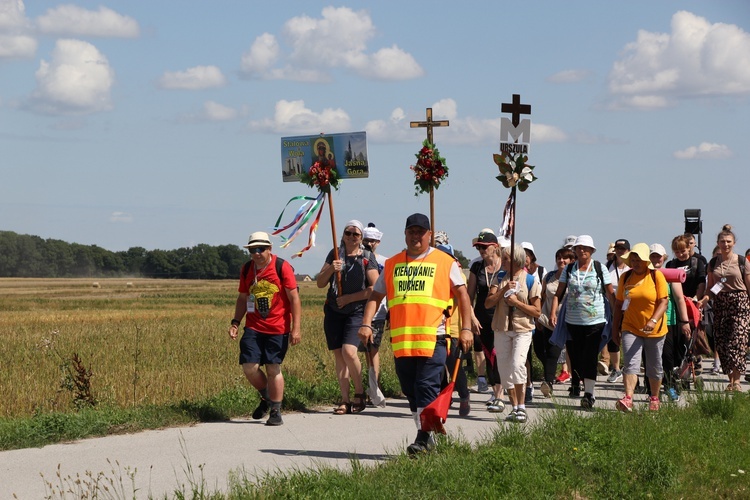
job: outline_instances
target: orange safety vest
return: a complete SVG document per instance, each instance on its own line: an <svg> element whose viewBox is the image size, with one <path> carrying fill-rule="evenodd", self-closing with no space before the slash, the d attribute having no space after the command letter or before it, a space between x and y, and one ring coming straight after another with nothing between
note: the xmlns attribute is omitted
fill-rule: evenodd
<svg viewBox="0 0 750 500"><path fill-rule="evenodd" d="M444 312L449 305L451 294L450 270L454 259L442 251L432 250L425 258L413 260L408 258L405 251L387 260L384 271L387 302L389 312L392 348L395 357L414 356L422 356L431 357L435 349L437 330L444 318Z"/></svg>

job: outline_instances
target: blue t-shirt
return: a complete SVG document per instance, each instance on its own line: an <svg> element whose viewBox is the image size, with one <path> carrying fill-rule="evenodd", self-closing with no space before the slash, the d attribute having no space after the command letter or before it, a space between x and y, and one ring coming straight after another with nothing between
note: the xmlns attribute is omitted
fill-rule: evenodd
<svg viewBox="0 0 750 500"><path fill-rule="evenodd" d="M601 288L611 283L609 272L602 265L602 285L599 281L593 259L587 271L578 270L578 262L574 263L570 275L564 270L561 275L559 282L567 284L567 298L566 323L577 325L595 325L605 322L604 302Z"/></svg>

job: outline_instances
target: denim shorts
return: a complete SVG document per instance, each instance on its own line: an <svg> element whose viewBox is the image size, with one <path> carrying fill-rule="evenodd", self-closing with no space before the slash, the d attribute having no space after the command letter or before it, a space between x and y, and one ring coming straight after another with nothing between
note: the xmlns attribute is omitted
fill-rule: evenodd
<svg viewBox="0 0 750 500"><path fill-rule="evenodd" d="M384 332L385 320L372 321L372 331L371 346L378 348L380 347L382 339ZM358 348L358 352L366 352L365 346L360 342Z"/></svg>
<svg viewBox="0 0 750 500"><path fill-rule="evenodd" d="M274 364L281 364L285 357L289 343L289 334L267 334L258 332L250 328L245 327L243 335L240 341L240 349L239 364L252 363L257 363L261 365Z"/></svg>

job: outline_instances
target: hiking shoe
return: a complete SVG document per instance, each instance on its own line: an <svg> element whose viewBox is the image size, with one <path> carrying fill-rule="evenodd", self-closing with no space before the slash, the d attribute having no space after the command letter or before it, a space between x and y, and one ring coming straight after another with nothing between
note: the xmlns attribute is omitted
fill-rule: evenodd
<svg viewBox="0 0 750 500"><path fill-rule="evenodd" d="M477 392L480 393L487 393L489 390L489 388L485 377L481 376L477 378Z"/></svg>
<svg viewBox="0 0 750 500"><path fill-rule="evenodd" d="M581 388L580 385L572 385L569 389L568 391L571 398L575 398L580 397L581 392Z"/></svg>
<svg viewBox="0 0 750 500"><path fill-rule="evenodd" d="M263 418L267 414L269 410L269 405L267 400L261 398L261 399L259 404L252 414L252 418L255 420L259 420Z"/></svg>
<svg viewBox="0 0 750 500"><path fill-rule="evenodd" d="M583 397L581 399L580 404L581 408L588 410L588 409L592 409L595 403L595 399L591 393L585 393Z"/></svg>
<svg viewBox="0 0 750 500"><path fill-rule="evenodd" d="M540 391L545 398L548 398L552 396L553 390L552 385L548 383L546 381L542 383L540 387Z"/></svg>
<svg viewBox="0 0 750 500"><path fill-rule="evenodd" d="M608 384L609 383L615 383L620 382L623 380L623 376L622 371L613 369L610 373L607 379Z"/></svg>
<svg viewBox="0 0 750 500"><path fill-rule="evenodd" d="M561 384L565 382L570 379L570 374L566 371L562 371L558 377L556 378L556 382Z"/></svg>
<svg viewBox="0 0 750 500"><path fill-rule="evenodd" d="M487 409L489 412L496 413L500 413L504 411L505 407L505 405L503 401L499 399L494 399L491 403L487 405Z"/></svg>
<svg viewBox="0 0 750 500"><path fill-rule="evenodd" d="M671 402L679 402L680 398L680 395L678 394L676 389L672 387L671 387L666 390L667 394Z"/></svg>
<svg viewBox="0 0 750 500"><path fill-rule="evenodd" d="M459 416L468 416L470 413L471 408L470 404L470 400L467 398L466 400L462 399L460 400L459 409Z"/></svg>
<svg viewBox="0 0 750 500"><path fill-rule="evenodd" d="M533 401L534 390L533 385L531 385L526 387L525 392L525 402L529 403Z"/></svg>
<svg viewBox="0 0 750 500"><path fill-rule="evenodd" d="M660 401L658 396L651 396L649 400L649 411L658 411L660 408Z"/></svg>
<svg viewBox="0 0 750 500"><path fill-rule="evenodd" d="M415 457L421 454L424 454L430 451L427 444L428 443L417 442L410 444L407 448L407 454L411 457Z"/></svg>
<svg viewBox="0 0 750 500"><path fill-rule="evenodd" d="M609 370L607 364L603 361L599 360L597 364L597 371L599 375L607 375L609 374Z"/></svg>
<svg viewBox="0 0 750 500"><path fill-rule="evenodd" d="M270 426L276 426L283 425L283 421L281 415L280 410L274 409L270 409L269 417L265 425Z"/></svg>
<svg viewBox="0 0 750 500"><path fill-rule="evenodd" d="M622 412L626 413L630 413L633 411L633 407L632 398L626 396L617 401L616 405L616 409Z"/></svg>

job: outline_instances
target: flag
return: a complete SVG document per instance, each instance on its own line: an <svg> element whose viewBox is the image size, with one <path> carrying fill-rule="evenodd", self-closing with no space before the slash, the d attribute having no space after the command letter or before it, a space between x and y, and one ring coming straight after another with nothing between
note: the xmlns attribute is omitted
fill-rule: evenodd
<svg viewBox="0 0 750 500"><path fill-rule="evenodd" d="M511 192L505 205L503 212L503 218L497 237L502 246L503 239L508 245L514 230L515 222L515 196L516 190L511 188Z"/></svg>

